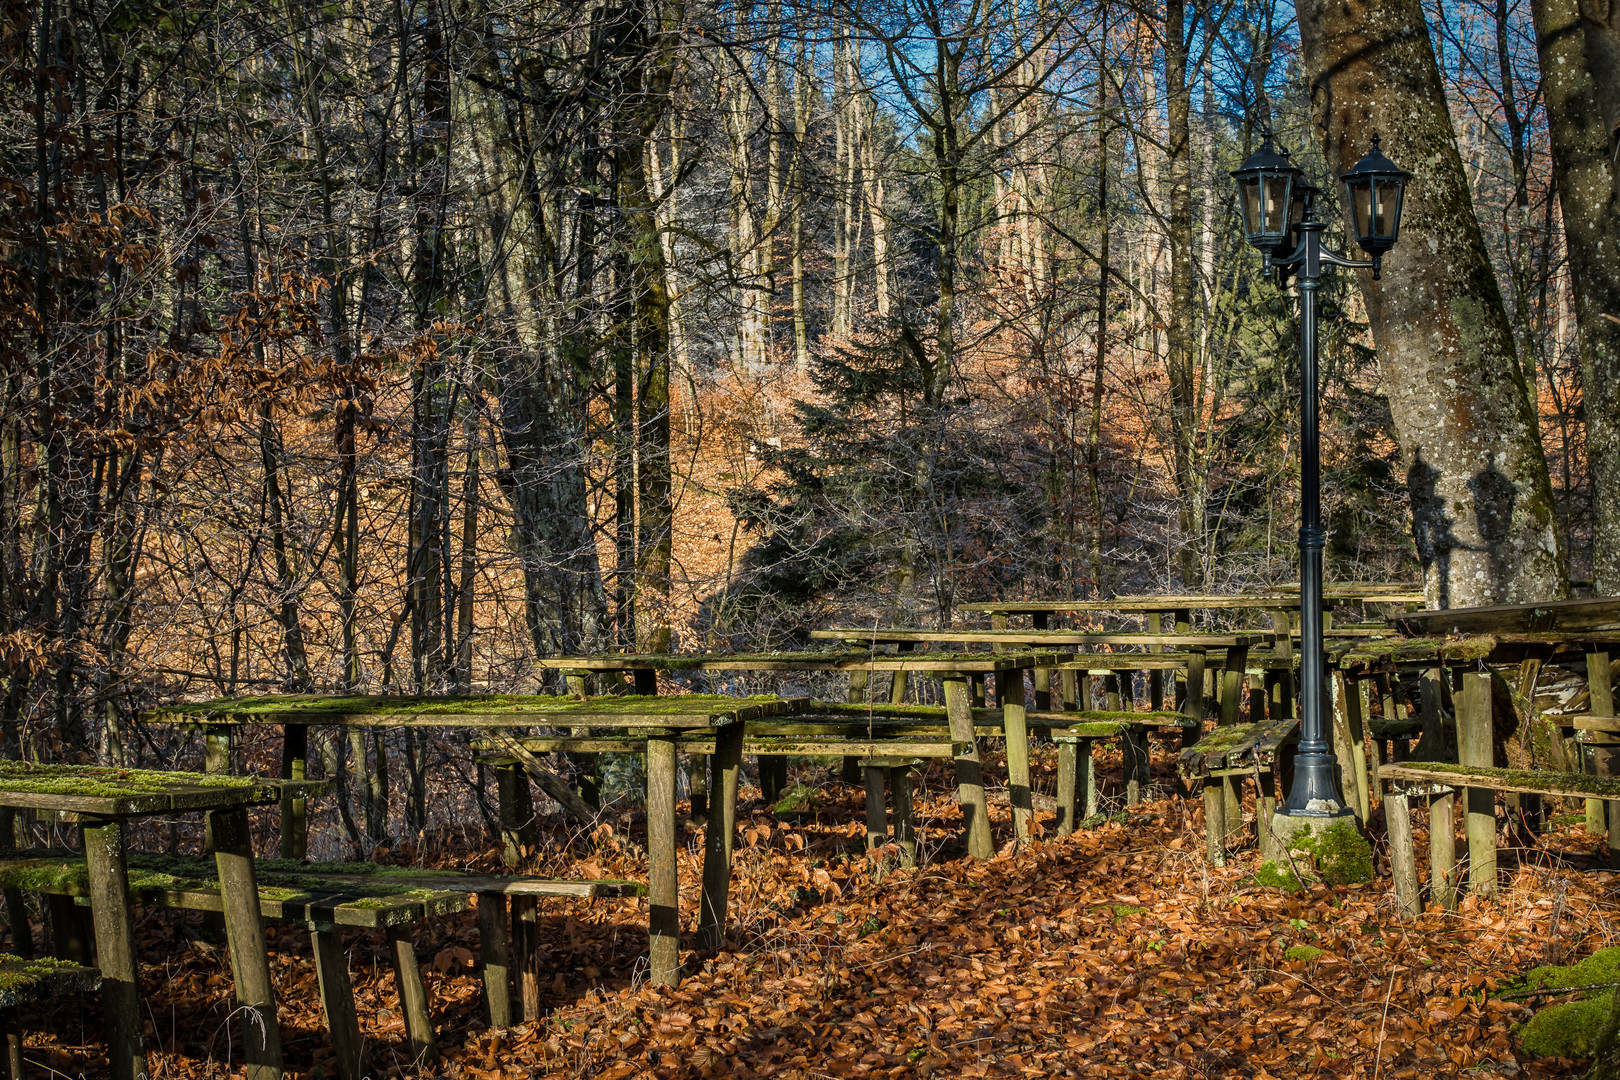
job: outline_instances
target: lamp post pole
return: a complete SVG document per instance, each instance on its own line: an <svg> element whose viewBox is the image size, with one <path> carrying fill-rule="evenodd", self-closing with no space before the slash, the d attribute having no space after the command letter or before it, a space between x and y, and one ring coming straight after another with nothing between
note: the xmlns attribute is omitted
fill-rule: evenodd
<svg viewBox="0 0 1620 1080"><path fill-rule="evenodd" d="M1295 760L1295 777L1285 805L1290 814L1332 813L1344 806L1334 779L1334 761L1327 738L1322 592L1325 533L1321 522L1318 369L1317 364L1319 289L1323 251L1321 243L1322 223L1313 219L1307 209L1306 219L1299 224L1300 245L1293 257L1300 299L1300 412L1301 522L1299 532L1301 624L1301 739Z"/></svg>

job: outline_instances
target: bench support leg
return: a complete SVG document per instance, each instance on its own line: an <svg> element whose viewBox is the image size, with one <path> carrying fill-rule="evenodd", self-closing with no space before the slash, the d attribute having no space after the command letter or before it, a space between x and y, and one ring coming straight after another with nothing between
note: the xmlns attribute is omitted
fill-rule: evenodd
<svg viewBox="0 0 1620 1080"><path fill-rule="evenodd" d="M1455 847L1455 794L1445 793L1433 797L1430 804L1430 840L1431 894L1434 901L1446 910L1456 911L1458 898Z"/></svg>
<svg viewBox="0 0 1620 1080"><path fill-rule="evenodd" d="M715 752L712 758L714 784L710 794L710 812L706 832L699 921L699 947L718 950L724 942L736 825L736 806L744 730L744 724L738 723L718 727L715 737Z"/></svg>
<svg viewBox="0 0 1620 1080"><path fill-rule="evenodd" d="M1016 840L1023 841L1030 837L1033 818L1033 805L1030 772L1030 755L1025 702L1025 687L1022 670L1015 670L997 674L997 685L1002 704L1008 775L1008 787Z"/></svg>
<svg viewBox="0 0 1620 1080"><path fill-rule="evenodd" d="M99 967L102 974L101 993L105 1014L112 1080L147 1080L148 1067L144 1049L139 975L134 948L133 915L129 891L122 822L110 821L103 824L86 826L83 831Z"/></svg>
<svg viewBox="0 0 1620 1080"><path fill-rule="evenodd" d="M335 928L311 929L312 944L320 994L334 1049L339 1080L361 1080L364 1069L363 1043L359 1029L352 985L348 970L346 953L341 940L341 931Z"/></svg>
<svg viewBox="0 0 1620 1080"><path fill-rule="evenodd" d="M1057 798L1057 819L1056 831L1059 836L1069 836L1074 832L1076 821L1077 742L1065 739L1058 744Z"/></svg>
<svg viewBox="0 0 1620 1080"><path fill-rule="evenodd" d="M251 844L248 816L245 808L209 812L216 844L215 857L218 870L236 994L241 1013L248 1080L279 1080L282 1075L282 1053L275 1000L269 970Z"/></svg>
<svg viewBox="0 0 1620 1080"><path fill-rule="evenodd" d="M513 896L511 900L511 962L516 984L519 1019L525 1021L538 1018L540 1010L540 979L538 955L538 898L530 896Z"/></svg>
<svg viewBox="0 0 1620 1080"><path fill-rule="evenodd" d="M675 986L679 983L679 927L675 816L675 740L671 734L650 736L647 743L647 828L649 855L649 931L650 977L654 984Z"/></svg>
<svg viewBox="0 0 1620 1080"><path fill-rule="evenodd" d="M1203 797L1206 819L1206 855L1211 866L1225 866L1225 817L1226 803L1224 785L1221 777L1211 777L1204 780Z"/></svg>
<svg viewBox="0 0 1620 1080"><path fill-rule="evenodd" d="M502 862L507 867L517 867L535 850L537 843L531 788L528 776L519 764L512 762L496 766L498 801L502 838Z"/></svg>
<svg viewBox="0 0 1620 1080"><path fill-rule="evenodd" d="M885 791L887 770L879 766L867 765L864 770L866 825L866 850L871 851L881 847L888 842L888 827Z"/></svg>
<svg viewBox="0 0 1620 1080"><path fill-rule="evenodd" d="M304 859L307 849L306 799L283 796L280 817L281 826L280 853L281 858L299 860ZM281 774L284 779L304 780L307 776L308 726L300 724L286 724L284 728Z"/></svg>
<svg viewBox="0 0 1620 1080"><path fill-rule="evenodd" d="M954 749L954 762L959 802L963 812L968 852L973 858L988 859L994 852L982 771L982 759L974 731L969 683L966 679L949 677L943 679L950 731Z"/></svg>
<svg viewBox="0 0 1620 1080"><path fill-rule="evenodd" d="M439 1054L426 989L408 926L389 927L387 934L413 1066L420 1067L438 1064Z"/></svg>
<svg viewBox="0 0 1620 1080"><path fill-rule="evenodd" d="M1400 918L1414 920L1422 911L1415 850L1407 795L1398 793L1388 793L1382 799L1386 818L1397 907Z"/></svg>
<svg viewBox="0 0 1620 1080"><path fill-rule="evenodd" d="M487 1020L491 1028L504 1028L513 1025L511 974L511 932L507 899L502 893L479 893L478 898L478 914L480 933L480 956L483 978Z"/></svg>
<svg viewBox="0 0 1620 1080"><path fill-rule="evenodd" d="M45 899L50 914L52 927L53 951L56 958L87 966L95 966L91 943L91 934L86 934L88 912L75 903L71 896L48 894Z"/></svg>
<svg viewBox="0 0 1620 1080"><path fill-rule="evenodd" d="M901 865L908 868L917 866L917 847L913 811L911 768L903 765L895 767L889 771L889 779L892 795L894 815L894 838L901 851Z"/></svg>
<svg viewBox="0 0 1620 1080"><path fill-rule="evenodd" d="M1277 777L1274 769L1265 769L1257 773L1257 799L1256 827L1259 851L1262 860L1275 859L1280 853L1275 850L1272 820L1276 809L1277 793Z"/></svg>
<svg viewBox="0 0 1620 1080"><path fill-rule="evenodd" d="M8 1075L11 1080L24 1080L23 1044L19 1013L15 1008L0 1009L0 1030L4 1030L7 1052Z"/></svg>
<svg viewBox="0 0 1620 1080"><path fill-rule="evenodd" d="M1139 724L1128 724L1121 738L1123 754L1122 758L1127 806L1135 807L1142 802L1150 773L1147 726Z"/></svg>
<svg viewBox="0 0 1620 1080"><path fill-rule="evenodd" d="M1493 764L1492 745L1491 677L1488 673L1468 672L1463 674L1463 685L1457 711L1460 764L1489 767ZM1495 792L1484 788L1467 788L1467 830L1469 846L1469 869L1470 887L1475 893L1490 894L1497 890L1497 869Z"/></svg>

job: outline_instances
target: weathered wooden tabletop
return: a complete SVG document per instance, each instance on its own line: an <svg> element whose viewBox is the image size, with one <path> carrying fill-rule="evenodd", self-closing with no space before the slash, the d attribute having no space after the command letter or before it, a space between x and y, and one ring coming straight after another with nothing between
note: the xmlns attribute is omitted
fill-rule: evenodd
<svg viewBox="0 0 1620 1080"><path fill-rule="evenodd" d="M306 797L322 794L328 787L327 781L286 780L102 767L0 761L0 806L46 810L99 818L116 818L157 813L206 811L275 803L285 796Z"/></svg>
<svg viewBox="0 0 1620 1080"><path fill-rule="evenodd" d="M589 656L545 658L535 662L543 668L570 671L891 671L980 674L1053 666L1065 659L1061 653L1025 652L928 652L877 654L867 651L830 651L762 654L609 654Z"/></svg>
<svg viewBox="0 0 1620 1080"><path fill-rule="evenodd" d="M289 695L219 699L198 703L172 705L144 711L141 718L146 722L205 726L278 724L386 727L463 727L494 728L539 725L689 729L711 728L792 712L796 701L775 696L739 697L693 694L661 696L604 696L586 700L561 695L484 695L425 697Z"/></svg>

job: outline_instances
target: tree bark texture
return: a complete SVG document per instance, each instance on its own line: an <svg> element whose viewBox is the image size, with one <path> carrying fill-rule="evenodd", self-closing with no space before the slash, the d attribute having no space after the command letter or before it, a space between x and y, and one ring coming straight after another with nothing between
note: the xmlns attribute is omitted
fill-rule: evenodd
<svg viewBox="0 0 1620 1080"><path fill-rule="evenodd" d="M1610 59L1606 77L1598 76L1606 35L1616 31L1586 17L1584 9L1598 6L1596 0L1534 0L1533 9L1555 175L1571 273L1578 340L1583 366L1588 465L1591 471L1593 503L1593 581L1599 595L1620 595L1620 187L1617 183L1611 120L1604 112L1601 82L1620 80L1620 50ZM1620 19L1620 3L1606 14Z"/></svg>
<svg viewBox="0 0 1620 1080"><path fill-rule="evenodd" d="M1419 0L1305 0L1298 8L1304 66L1329 170L1336 175L1352 166L1380 133L1386 154L1413 173L1406 194L1400 241L1384 260L1381 282L1359 272L1408 481L1415 537L1430 606L1447 607L1550 599L1567 595L1568 586L1549 479L1528 389L1515 352L1513 333L1474 212L1437 65Z"/></svg>

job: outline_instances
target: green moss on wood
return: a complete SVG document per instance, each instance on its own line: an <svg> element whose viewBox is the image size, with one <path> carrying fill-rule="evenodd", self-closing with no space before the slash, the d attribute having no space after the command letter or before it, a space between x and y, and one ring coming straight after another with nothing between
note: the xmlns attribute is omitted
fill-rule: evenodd
<svg viewBox="0 0 1620 1080"><path fill-rule="evenodd" d="M1337 662L1344 668L1423 662L1428 661L1475 662L1486 659L1497 646L1496 638L1486 635L1455 637L1386 638L1358 641L1337 654Z"/></svg>
<svg viewBox="0 0 1620 1080"><path fill-rule="evenodd" d="M1620 799L1620 778L1547 771L1471 766L1445 762L1392 762L1395 767L1405 767L1459 777L1459 786L1468 786L1460 781L1472 776L1509 786L1535 788L1551 784L1583 794L1610 800Z"/></svg>
<svg viewBox="0 0 1620 1080"><path fill-rule="evenodd" d="M69 993L91 991L100 985L99 971L70 962L49 958L25 959L12 954L0 953L0 1007L8 1007Z"/></svg>
<svg viewBox="0 0 1620 1080"><path fill-rule="evenodd" d="M747 705L781 701L775 694L740 697L712 694L685 694L660 696L604 696L584 701L568 695L485 695L458 697L352 696L292 695L223 699L167 706L144 713L148 719L169 721L189 719L225 721L234 718L266 719L280 717L318 722L321 716L406 715L423 717L505 712L542 716L589 717L595 715L684 715L731 711Z"/></svg>
<svg viewBox="0 0 1620 1080"><path fill-rule="evenodd" d="M20 793L114 799L158 795L185 787L251 788L257 783L256 779L224 775L30 763L22 761L0 761L0 786L11 792Z"/></svg>
<svg viewBox="0 0 1620 1080"><path fill-rule="evenodd" d="M1253 738L1256 728L1255 724L1239 724L1218 727L1201 738L1194 746L1182 753L1189 755L1209 755L1229 752L1246 746Z"/></svg>

